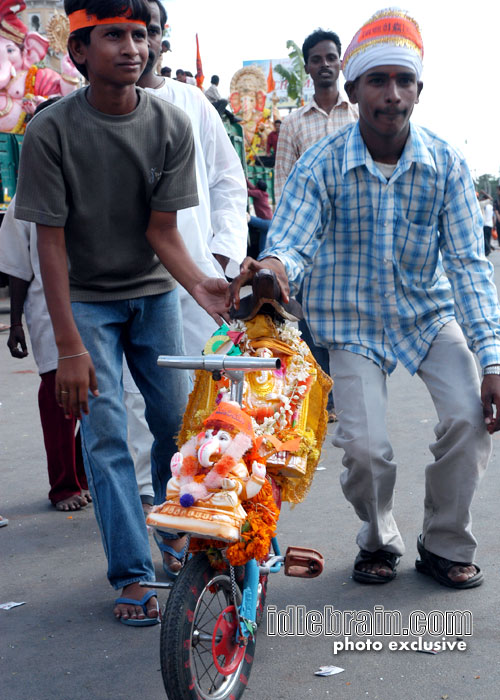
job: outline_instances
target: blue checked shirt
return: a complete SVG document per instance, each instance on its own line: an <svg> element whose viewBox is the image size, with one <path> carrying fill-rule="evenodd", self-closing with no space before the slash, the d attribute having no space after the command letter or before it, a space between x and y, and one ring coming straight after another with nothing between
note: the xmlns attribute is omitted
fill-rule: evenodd
<svg viewBox="0 0 500 700"><path fill-rule="evenodd" d="M481 366L500 363L500 323L497 293L493 280L493 268L484 255L483 223L472 180L465 162L454 149L426 129L411 124L409 137L392 176L388 181L371 159L356 122L322 139L302 156L289 176L267 236L268 246L259 257L274 256L284 263L292 288L297 289L304 278L303 302L306 316L316 344L326 347L347 350L373 359L384 371L393 372L399 359L413 375L425 357L434 338L443 325L456 318L462 328L469 346L478 356Z"/></svg>

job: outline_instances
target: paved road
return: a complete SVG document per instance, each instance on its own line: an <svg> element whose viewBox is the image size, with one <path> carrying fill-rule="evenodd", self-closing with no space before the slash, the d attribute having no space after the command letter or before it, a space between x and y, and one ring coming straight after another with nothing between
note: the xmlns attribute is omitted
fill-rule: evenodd
<svg viewBox="0 0 500 700"><path fill-rule="evenodd" d="M245 697L269 699L335 698L339 700L440 700L497 700L500 679L498 613L500 590L498 537L500 478L499 437L495 438L492 460L474 504L474 528L480 544L478 558L487 579L481 588L461 592L443 588L414 571L415 539L421 528L424 466L429 459L427 446L433 439L434 410L420 380L398 370L389 382L390 409L389 424L399 468L395 514L408 547L396 581L385 586L367 587L354 583L349 575L356 550L354 539L358 524L351 507L344 500L338 485L341 453L326 442L321 466L307 501L292 511L284 507L280 530L281 547L294 544L317 547L327 558L323 576L310 581L274 576L269 584L268 604L284 611L287 605L303 605L307 611L332 606L341 611L374 611L375 606L400 611L404 623L411 611L471 611L473 618L473 636L464 638L467 648L432 655L409 650L389 651L389 638L371 637L384 645L381 651L346 651L334 655L334 642L344 640L327 635L270 637L265 626L260 630L255 661ZM139 629L124 627L112 617L113 592L105 577L105 559L91 506L70 516L55 511L47 501L48 484L37 405L38 379L32 357L20 362L9 357L3 333L0 338L0 512L11 520L9 526L0 530L0 602L23 601L27 604L0 613L0 699L5 700L109 700L145 698L155 700L165 698L160 672L158 627ZM320 665L340 665L344 672L324 679L313 675ZM157 576L161 578L160 558L154 548ZM500 269L500 251L491 256ZM161 603L169 593L162 592ZM0 312L0 321L8 321Z"/></svg>

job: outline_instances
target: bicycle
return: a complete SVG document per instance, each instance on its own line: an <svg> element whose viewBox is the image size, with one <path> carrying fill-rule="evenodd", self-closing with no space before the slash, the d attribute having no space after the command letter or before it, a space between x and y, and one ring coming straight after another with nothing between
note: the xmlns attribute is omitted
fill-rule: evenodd
<svg viewBox="0 0 500 700"><path fill-rule="evenodd" d="M242 566L235 566L228 561L228 548L235 537L224 523L217 531L218 539L197 539L209 536L203 527L192 526L189 538L193 537L199 548L190 558L185 556L182 569L174 583L154 583L143 584L172 589L162 615L160 651L162 678L168 697L172 700L235 700L244 693L253 662L257 629L263 617L269 576L284 569L286 575L311 578L319 575L323 568L323 558L316 550L290 546L282 556L276 536L272 537L268 554L259 561L252 557ZM276 357L251 357L243 355L212 354L199 357L158 357L158 364L170 367L204 370L211 373L214 382L229 381L228 398L242 407L250 373L257 377L280 370L281 360ZM163 508L166 520L162 520L159 513L149 515L147 523L165 530L164 522L173 523L171 529L175 531L175 523L186 525L186 519L175 520L182 508L173 504L169 509L167 501ZM282 463L282 475L297 469L283 451L274 452L274 459ZM272 481L273 499L280 507L279 476L270 476L266 477ZM258 308L259 313L269 313L269 305ZM201 394L211 394L204 384ZM208 403L214 401L213 391Z"/></svg>

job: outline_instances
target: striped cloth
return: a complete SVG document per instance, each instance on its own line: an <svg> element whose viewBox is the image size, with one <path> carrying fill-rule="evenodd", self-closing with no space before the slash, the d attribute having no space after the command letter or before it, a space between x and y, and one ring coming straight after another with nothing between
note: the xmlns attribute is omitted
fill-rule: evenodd
<svg viewBox="0 0 500 700"><path fill-rule="evenodd" d="M318 106L314 99L305 106L294 111L283 120L280 130L275 161L275 182L274 186L275 200L279 200L286 180L296 162L306 150L315 144L326 135L333 133L342 127L358 120L358 110L356 105L351 104L341 90L336 104L329 113Z"/></svg>
<svg viewBox="0 0 500 700"><path fill-rule="evenodd" d="M500 331L497 293L493 281L493 266L484 258L483 224L470 173L460 154L428 130L412 125L407 143L392 176L387 180L374 163L361 136L358 125L354 124L324 138L302 157L290 175L267 237L268 247L259 257L274 256L283 261L292 286L296 288L307 270L304 285L304 304L306 317L316 343L321 346L348 350L372 359L385 371L392 373L399 359L412 374L417 370L440 328L455 317L462 327L469 346L478 356L481 366L500 363Z"/></svg>

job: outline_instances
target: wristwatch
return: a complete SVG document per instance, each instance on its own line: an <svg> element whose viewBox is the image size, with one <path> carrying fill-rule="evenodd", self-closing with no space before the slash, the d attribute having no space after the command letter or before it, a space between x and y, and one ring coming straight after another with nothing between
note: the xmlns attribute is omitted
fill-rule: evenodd
<svg viewBox="0 0 500 700"><path fill-rule="evenodd" d="M490 375L500 375L500 365L496 364L492 365L490 365L485 367L483 370L483 376Z"/></svg>

